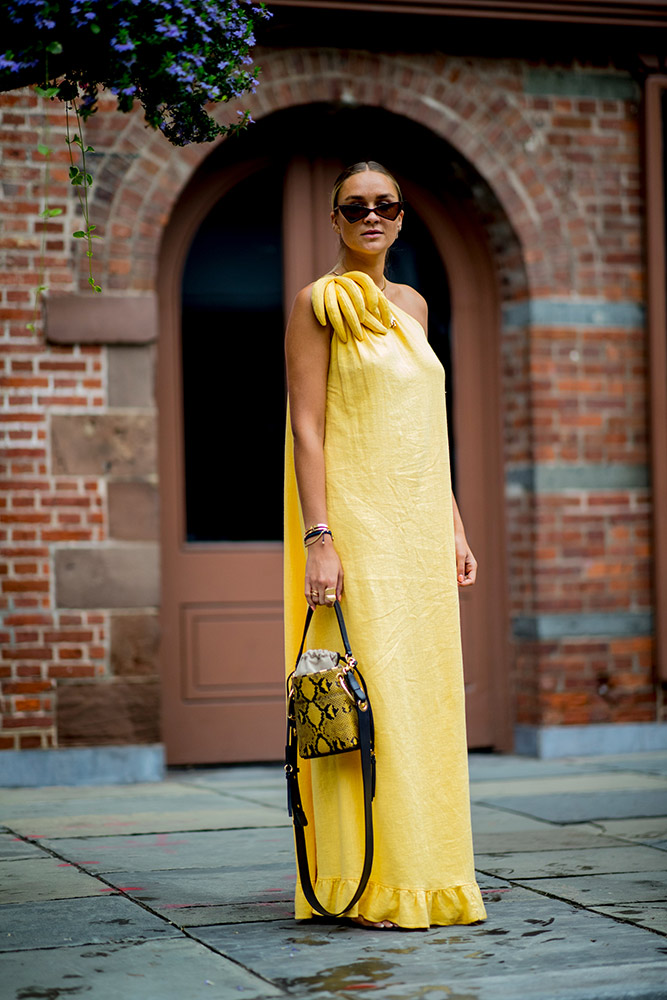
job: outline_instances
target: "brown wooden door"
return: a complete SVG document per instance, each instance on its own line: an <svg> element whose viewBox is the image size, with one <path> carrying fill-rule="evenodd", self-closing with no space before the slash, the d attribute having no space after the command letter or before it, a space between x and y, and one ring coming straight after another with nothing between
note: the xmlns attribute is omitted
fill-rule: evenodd
<svg viewBox="0 0 667 1000"><path fill-rule="evenodd" d="M331 267L337 248L328 217L328 193L339 166L333 161L296 156L282 174L267 160L252 160L207 176L188 188L166 232L160 272L161 326L158 390L160 413L162 523L162 629L163 729L169 763L202 763L280 759L284 742L282 594L282 550L279 525L284 404L282 358L283 302L289 304L298 288ZM470 746L508 745L501 726L506 689L495 678L504 645L502 602L496 589L502 569L501 499L488 477L500 474L485 437L498 440L497 372L483 355L495 328L493 275L485 273L491 301L479 301L484 258L475 259L475 246L453 224L447 207L408 182L411 205L425 218L442 265L442 282L450 278L455 388L453 417L457 492L481 566L493 569L482 576L474 594L465 595L462 611ZM257 190L279 211L252 213ZM479 413L471 420L461 401L480 398Z"/></svg>

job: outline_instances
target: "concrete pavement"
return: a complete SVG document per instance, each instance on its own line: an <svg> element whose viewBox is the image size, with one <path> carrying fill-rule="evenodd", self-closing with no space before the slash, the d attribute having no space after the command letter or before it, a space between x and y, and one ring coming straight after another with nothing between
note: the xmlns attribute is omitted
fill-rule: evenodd
<svg viewBox="0 0 667 1000"><path fill-rule="evenodd" d="M482 755L471 756L471 794L478 878L488 909L488 922L476 926L437 928L424 932L372 931L321 921L296 924L290 904L295 876L290 829L284 806L284 780L281 767L174 770L164 782L150 785L0 790L0 997L4 1000L227 1000L232 997L337 1000L367 990L380 1000L659 1000L667 999L667 752L616 757L548 760Z"/></svg>

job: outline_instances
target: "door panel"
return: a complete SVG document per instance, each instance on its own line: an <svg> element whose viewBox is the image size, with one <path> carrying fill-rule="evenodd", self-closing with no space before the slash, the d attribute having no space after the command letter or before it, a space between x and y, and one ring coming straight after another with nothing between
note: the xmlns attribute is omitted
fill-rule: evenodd
<svg viewBox="0 0 667 1000"><path fill-rule="evenodd" d="M284 745L284 711L282 597L282 460L284 424L282 269L281 253L282 179L260 162L222 176L207 178L176 211L166 242L161 271L162 314L158 388L160 411L163 588L162 611L163 730L169 764L277 760ZM255 198L258 184L265 191L265 200Z"/></svg>

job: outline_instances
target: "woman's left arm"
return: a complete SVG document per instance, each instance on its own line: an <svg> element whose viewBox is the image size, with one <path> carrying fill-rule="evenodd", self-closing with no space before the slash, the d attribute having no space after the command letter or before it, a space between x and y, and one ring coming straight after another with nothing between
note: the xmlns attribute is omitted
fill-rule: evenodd
<svg viewBox="0 0 667 1000"><path fill-rule="evenodd" d="M477 562L468 544L462 519L454 496L452 493L456 562L457 582L460 587L472 586L476 582L477 568Z"/></svg>

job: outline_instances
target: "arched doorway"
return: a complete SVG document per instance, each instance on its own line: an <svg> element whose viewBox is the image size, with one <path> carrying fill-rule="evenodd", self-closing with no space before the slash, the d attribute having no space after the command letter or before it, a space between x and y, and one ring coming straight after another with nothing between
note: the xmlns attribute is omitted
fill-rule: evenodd
<svg viewBox="0 0 667 1000"><path fill-rule="evenodd" d="M509 746L505 646L502 494L497 352L498 320L495 281L484 237L433 173L414 160L414 124L375 109L342 110L309 107L279 113L253 127L241 140L221 144L198 171L177 206L165 234L160 271L161 333L158 394L160 410L162 524L163 718L168 757L173 764L276 759L282 754L283 730L281 544L275 514L280 511L280 468L284 419L282 352L284 316L297 289L331 267L337 252L328 217L328 191L341 163L363 158L383 159L403 181L409 206L403 243L394 256L394 279L413 282L432 302L434 346L448 370L453 472L468 531L484 570L474 594L465 594L462 610L470 745L480 747ZM451 150L419 127L424 162L433 163L422 143L434 140L441 158ZM367 135L392 137L369 150ZM397 157L393 146L410 152Z"/></svg>

